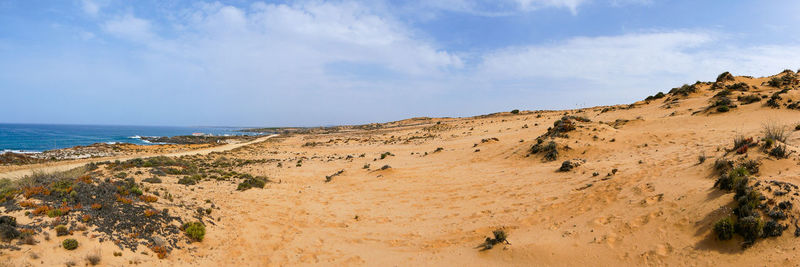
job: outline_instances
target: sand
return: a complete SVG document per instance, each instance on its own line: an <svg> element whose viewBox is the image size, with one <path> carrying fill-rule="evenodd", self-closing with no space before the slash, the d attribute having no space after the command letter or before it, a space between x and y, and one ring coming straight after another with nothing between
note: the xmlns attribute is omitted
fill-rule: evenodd
<svg viewBox="0 0 800 267"><path fill-rule="evenodd" d="M491 114L487 116L400 121L385 129L344 131L335 133L285 135L269 140L260 139L220 153L227 157L276 160L242 167L236 171L266 176L275 181L264 188L236 192L234 183L205 180L190 190L167 179L164 185L185 201L210 199L218 208L210 215L216 220L203 242L192 243L159 261L155 256L124 251L121 257L111 255L117 248L80 235L81 247L71 252L58 247L60 239L25 247L20 251L2 251L1 259L12 265L61 265L70 260L83 266L85 255L96 251L102 255L102 264L113 266L135 263L146 266L403 266L426 265L461 266L518 266L765 265L800 265L793 226L781 237L760 240L746 250L741 248L742 238L719 242L711 231L711 225L729 212L733 194L713 188L716 178L710 166L730 148L736 135L759 137L765 122L786 126L790 133L786 142L793 151L800 142L800 133L793 128L800 120L800 111L764 107L763 102L740 106L726 113L702 112L715 92L706 87L666 108L664 99L620 106L604 113L602 107L572 110ZM540 155L529 155L529 148L564 114L584 116L591 120L557 141L573 149L562 151L557 160L545 163ZM800 183L797 152L786 159L773 159L755 150L748 156L763 159L759 179ZM484 251L475 248L496 229L506 230L509 243ZM754 86L767 95L778 90L761 84L768 78L735 78ZM569 172L557 172L563 160L580 159L587 161ZM782 97L800 100L796 89ZM325 183L325 177L344 169L343 173ZM698 163L700 154L709 157L704 163ZM380 159L385 151L394 154Z"/></svg>

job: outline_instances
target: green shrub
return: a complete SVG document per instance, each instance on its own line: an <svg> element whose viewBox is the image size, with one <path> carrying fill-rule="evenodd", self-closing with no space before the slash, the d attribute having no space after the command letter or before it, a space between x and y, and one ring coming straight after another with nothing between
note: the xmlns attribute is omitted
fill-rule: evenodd
<svg viewBox="0 0 800 267"><path fill-rule="evenodd" d="M237 190L243 191L252 188L256 187L257 188L263 188L268 180L266 177L262 177L258 176L260 177L250 177L238 184Z"/></svg>
<svg viewBox="0 0 800 267"><path fill-rule="evenodd" d="M785 142L788 136L788 134L784 126L779 125L775 123L767 123L762 126L763 130L762 130L766 139L772 139L776 141Z"/></svg>
<svg viewBox="0 0 800 267"><path fill-rule="evenodd" d="M714 224L713 229L714 232L720 240L728 240L732 238L734 233L734 225L733 221L730 217L726 217L721 219Z"/></svg>
<svg viewBox="0 0 800 267"><path fill-rule="evenodd" d="M78 241L74 239L65 239L62 243L62 247L65 249L69 250L73 250L77 248L78 246Z"/></svg>
<svg viewBox="0 0 800 267"><path fill-rule="evenodd" d="M520 111L517 109L515 109L511 111L511 114L519 114Z"/></svg>
<svg viewBox="0 0 800 267"><path fill-rule="evenodd" d="M56 235L59 236L69 235L69 231L65 225L58 225L55 227Z"/></svg>
<svg viewBox="0 0 800 267"><path fill-rule="evenodd" d="M692 85L684 84L683 86L674 88L669 91L670 94L677 95L687 96L692 93L696 92L697 90L696 86Z"/></svg>
<svg viewBox="0 0 800 267"><path fill-rule="evenodd" d="M760 98L759 96L754 94L755 95L739 96L738 95L737 99L740 103L744 105L753 103L758 102L761 100L761 96Z"/></svg>
<svg viewBox="0 0 800 267"><path fill-rule="evenodd" d="M186 235L193 241L197 241L199 242L203 240L205 233L205 225L201 222L188 222L190 223L185 223L182 227L185 232Z"/></svg>
<svg viewBox="0 0 800 267"><path fill-rule="evenodd" d="M763 222L759 217L755 216L746 216L748 217L743 217L738 220L735 226L735 231L739 234L744 238L746 242L751 243L761 237L763 232Z"/></svg>
<svg viewBox="0 0 800 267"><path fill-rule="evenodd" d="M186 185L194 185L198 183L202 178L201 176L197 175L193 175L191 176L185 176L179 179L178 182L179 184Z"/></svg>
<svg viewBox="0 0 800 267"><path fill-rule="evenodd" d="M162 180L160 178L156 177L152 177L144 179L143 178L143 182L152 183L162 183Z"/></svg>
<svg viewBox="0 0 800 267"><path fill-rule="evenodd" d="M734 77L731 73L726 71L717 76L716 82L719 83L729 81L734 81Z"/></svg>
<svg viewBox="0 0 800 267"><path fill-rule="evenodd" d="M749 174L746 168L740 166L731 170L726 174L721 175L716 182L715 185L724 190L732 190L736 188L740 183L744 182L746 183L745 179Z"/></svg>
<svg viewBox="0 0 800 267"><path fill-rule="evenodd" d="M779 145L777 146L776 146L769 151L769 155L778 158L784 158L788 157L788 153L785 145Z"/></svg>
<svg viewBox="0 0 800 267"><path fill-rule="evenodd" d="M723 106L717 106L716 110L719 112L727 112L731 109L726 105L721 105Z"/></svg>

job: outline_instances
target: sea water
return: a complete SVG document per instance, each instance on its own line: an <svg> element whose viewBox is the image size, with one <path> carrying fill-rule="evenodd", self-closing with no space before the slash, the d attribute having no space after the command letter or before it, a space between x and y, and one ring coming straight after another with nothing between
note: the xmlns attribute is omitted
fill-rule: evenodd
<svg viewBox="0 0 800 267"><path fill-rule="evenodd" d="M121 142L137 144L149 144L140 138L144 136L169 136L190 135L194 133L200 133L219 136L228 135L250 135L258 133L238 132L244 128L230 127L179 127L157 126L119 126L97 125L66 125L44 124L0 124L0 153L11 151L20 153L31 152L41 152L47 150L89 145L96 143L117 143Z"/></svg>

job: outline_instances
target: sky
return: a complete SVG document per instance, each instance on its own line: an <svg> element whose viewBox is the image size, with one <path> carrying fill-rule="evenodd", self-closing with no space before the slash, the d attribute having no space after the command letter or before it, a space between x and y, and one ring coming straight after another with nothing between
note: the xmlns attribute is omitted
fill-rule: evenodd
<svg viewBox="0 0 800 267"><path fill-rule="evenodd" d="M383 122L415 117L461 117L513 110L561 109L630 103L683 84L711 80L725 70L737 75L765 76L800 67L800 1L523 0L361 1L262 1L92 0L56 1L0 0L0 123L214 126L313 126Z"/></svg>

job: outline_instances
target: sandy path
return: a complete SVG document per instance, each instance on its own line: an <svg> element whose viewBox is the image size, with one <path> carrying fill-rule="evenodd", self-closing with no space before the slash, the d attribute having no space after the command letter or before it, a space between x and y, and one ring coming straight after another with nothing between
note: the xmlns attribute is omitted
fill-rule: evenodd
<svg viewBox="0 0 800 267"><path fill-rule="evenodd" d="M278 135L270 135L248 142L229 144L209 148L178 152L142 156L142 155L129 156L109 157L99 158L88 161L81 161L77 162L73 161L67 161L32 165L28 168L0 173L0 179L3 178L17 179L33 173L37 171L46 172L66 171L93 162L120 160L127 160L135 158L144 158L158 156L162 156L175 157L191 155L202 155L214 152L220 152L235 149L244 146L264 141Z"/></svg>

